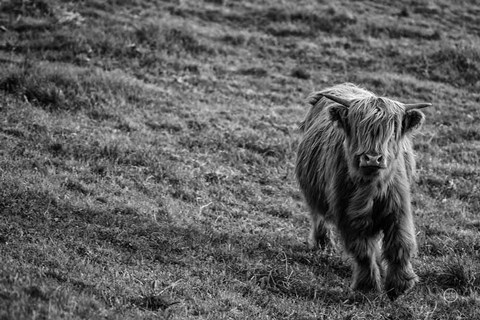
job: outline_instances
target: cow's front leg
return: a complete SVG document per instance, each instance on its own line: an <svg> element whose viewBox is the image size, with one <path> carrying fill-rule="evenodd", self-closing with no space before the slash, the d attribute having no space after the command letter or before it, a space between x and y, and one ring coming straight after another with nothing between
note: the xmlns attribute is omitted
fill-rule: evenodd
<svg viewBox="0 0 480 320"><path fill-rule="evenodd" d="M378 235L374 230L373 220L371 218L371 214L374 204L374 202L371 196L374 190L374 186L369 183L356 190L349 199L348 207L340 217L338 221L338 228L341 234L345 250L352 256L354 261L353 270L353 280L351 286L352 289L364 292L374 290L380 291L381 287L381 262L379 250ZM342 212L342 203L338 202L337 212Z"/></svg>
<svg viewBox="0 0 480 320"><path fill-rule="evenodd" d="M352 256L354 260L353 273L353 278L351 286L352 289L364 292L375 290L380 291L381 287L381 272L382 274L381 266L378 262L379 253L378 240L372 237L373 238L350 238L344 243L347 250Z"/></svg>
<svg viewBox="0 0 480 320"><path fill-rule="evenodd" d="M417 276L413 270L411 260L415 254L417 249L414 226L410 209L406 210L395 216L396 217L384 232L384 257L387 263L387 270L385 282L385 289L389 298L393 300L413 287L418 280Z"/></svg>

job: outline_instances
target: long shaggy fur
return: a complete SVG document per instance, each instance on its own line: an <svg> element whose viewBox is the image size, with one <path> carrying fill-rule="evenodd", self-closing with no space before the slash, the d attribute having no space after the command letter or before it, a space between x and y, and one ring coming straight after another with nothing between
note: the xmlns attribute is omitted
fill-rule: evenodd
<svg viewBox="0 0 480 320"><path fill-rule="evenodd" d="M351 84L342 84L311 94L308 99L311 107L300 127L303 136L299 144L296 167L296 174L300 187L311 210L312 229L310 237L312 247L329 243L329 225L335 226L347 252L351 254L355 261L352 288L360 290L380 289L382 285L382 275L385 273L385 289L390 298L394 299L415 285L417 279L410 262L416 251L416 241L410 201L410 186L415 168L411 139L411 133L423 123L424 115L418 110L406 111L402 103L389 99L379 97L368 91ZM374 175L365 174L359 166L359 157L366 153L379 154L385 157L387 166ZM348 109L322 95L327 93L347 100L352 103ZM379 239L382 238L383 256L380 252ZM387 269L384 273L382 260L386 262Z"/></svg>

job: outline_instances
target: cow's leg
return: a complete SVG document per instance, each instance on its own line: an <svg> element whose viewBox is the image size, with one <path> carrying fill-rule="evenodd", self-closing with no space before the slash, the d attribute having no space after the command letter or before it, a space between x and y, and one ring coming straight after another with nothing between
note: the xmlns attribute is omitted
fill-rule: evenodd
<svg viewBox="0 0 480 320"><path fill-rule="evenodd" d="M367 291L375 290L380 291L381 287L381 267L378 262L378 258L380 254L378 240L375 238L362 238L350 239L344 237L345 241L346 250L351 254L354 260L353 279L351 286L352 289L366 292Z"/></svg>
<svg viewBox="0 0 480 320"><path fill-rule="evenodd" d="M383 262L383 258L381 253L380 244L380 240L377 240L376 243L375 255L376 263L380 273L380 276L383 280L385 277L385 270Z"/></svg>
<svg viewBox="0 0 480 320"><path fill-rule="evenodd" d="M326 223L321 213L315 210L311 210L311 229L309 239L309 247L312 249L325 248L329 245L333 245L333 241L330 227Z"/></svg>
<svg viewBox="0 0 480 320"><path fill-rule="evenodd" d="M411 259L414 255L417 249L414 226L410 209L407 204L406 209L395 215L397 217L384 229L384 257L387 263L387 272L385 282L385 289L389 298L393 300L405 292L413 287L418 280L417 276L413 270L411 263Z"/></svg>
<svg viewBox="0 0 480 320"><path fill-rule="evenodd" d="M344 244L344 249L354 258L352 289L362 291L368 291L375 290L380 291L381 287L381 266L379 262L379 257L380 253L379 248L378 233L375 229L371 216L374 205L372 194L376 190L374 185L363 185L355 190L345 201L338 201L336 211L341 214L338 220L338 228L341 234ZM349 203L345 211L344 209L345 205L344 202Z"/></svg>

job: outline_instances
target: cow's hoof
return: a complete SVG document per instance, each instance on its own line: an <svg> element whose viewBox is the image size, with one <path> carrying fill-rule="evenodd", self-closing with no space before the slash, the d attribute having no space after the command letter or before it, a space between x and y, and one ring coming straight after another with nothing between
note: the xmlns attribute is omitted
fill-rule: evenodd
<svg viewBox="0 0 480 320"><path fill-rule="evenodd" d="M354 291L357 291L363 293L376 292L380 291L380 284L378 280L370 279L361 279L363 280L353 282L350 288Z"/></svg>
<svg viewBox="0 0 480 320"><path fill-rule="evenodd" d="M323 235L319 236L310 236L308 240L308 248L313 251L322 250L334 250L336 246L336 245L334 241L330 236L326 235Z"/></svg>
<svg viewBox="0 0 480 320"><path fill-rule="evenodd" d="M373 262L373 264L367 267L356 264L354 268L353 275L353 280L351 286L351 290L359 291L364 293L373 291L377 291L377 292L381 291L381 279L380 270L377 264Z"/></svg>
<svg viewBox="0 0 480 320"><path fill-rule="evenodd" d="M403 294L411 290L415 285L418 281L417 275L412 271L408 272L400 272L402 273L391 275L393 274L387 275L385 286L385 288L388 298L393 301Z"/></svg>

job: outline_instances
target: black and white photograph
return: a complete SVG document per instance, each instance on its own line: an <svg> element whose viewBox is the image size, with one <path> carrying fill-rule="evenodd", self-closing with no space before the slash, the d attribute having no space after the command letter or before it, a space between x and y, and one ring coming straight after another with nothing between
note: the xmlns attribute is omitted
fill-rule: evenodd
<svg viewBox="0 0 480 320"><path fill-rule="evenodd" d="M110 319L213 320L480 320L480 2L476 0L67 0L0 0L0 320Z"/></svg>

